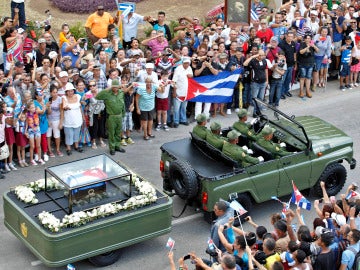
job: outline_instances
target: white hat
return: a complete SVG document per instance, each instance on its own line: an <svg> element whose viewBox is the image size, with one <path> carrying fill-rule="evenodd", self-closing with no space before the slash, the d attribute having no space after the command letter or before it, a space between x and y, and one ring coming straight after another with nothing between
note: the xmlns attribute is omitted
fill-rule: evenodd
<svg viewBox="0 0 360 270"><path fill-rule="evenodd" d="M73 84L68 82L65 87L65 91L71 90L75 90L75 88Z"/></svg>
<svg viewBox="0 0 360 270"><path fill-rule="evenodd" d="M315 10L311 10L310 14L313 15L318 16L318 12Z"/></svg>
<svg viewBox="0 0 360 270"><path fill-rule="evenodd" d="M333 212L331 215L332 219L340 226L342 226L346 224L346 218L344 216Z"/></svg>
<svg viewBox="0 0 360 270"><path fill-rule="evenodd" d="M25 31L23 28L18 28L17 31L20 35L21 34Z"/></svg>
<svg viewBox="0 0 360 270"><path fill-rule="evenodd" d="M338 4L334 4L332 7L333 10L335 10L339 7Z"/></svg>
<svg viewBox="0 0 360 270"><path fill-rule="evenodd" d="M154 64L152 63L146 63L145 67L146 69L149 68L154 69Z"/></svg>
<svg viewBox="0 0 360 270"><path fill-rule="evenodd" d="M69 76L67 72L66 71L62 71L59 73L59 77L61 78L64 77L68 77Z"/></svg>
<svg viewBox="0 0 360 270"><path fill-rule="evenodd" d="M49 56L49 58L53 59L57 57L58 55L56 51L51 51L48 56Z"/></svg>
<svg viewBox="0 0 360 270"><path fill-rule="evenodd" d="M189 57L184 57L183 59L183 63L191 63L191 61Z"/></svg>

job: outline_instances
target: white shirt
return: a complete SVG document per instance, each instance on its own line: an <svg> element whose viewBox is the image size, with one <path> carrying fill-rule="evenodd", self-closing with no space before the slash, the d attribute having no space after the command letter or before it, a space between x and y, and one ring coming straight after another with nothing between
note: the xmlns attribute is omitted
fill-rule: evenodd
<svg viewBox="0 0 360 270"><path fill-rule="evenodd" d="M186 69L185 70L182 64L175 69L173 77L173 80L176 84L176 90L177 96L182 97L183 97L187 95L188 85L188 79L187 75L193 75L193 72L190 66Z"/></svg>
<svg viewBox="0 0 360 270"><path fill-rule="evenodd" d="M152 78L153 83L157 86L159 86L158 75L153 70L151 74L152 75L150 75L145 71L147 70L140 70L138 74L137 79L136 81L139 82L145 83L145 79L150 76L151 78Z"/></svg>
<svg viewBox="0 0 360 270"><path fill-rule="evenodd" d="M130 42L132 37L137 37L138 24L144 21L144 17L138 14L135 13L134 12L129 20L127 15L122 21L123 27L123 33L124 37L123 37L125 42Z"/></svg>

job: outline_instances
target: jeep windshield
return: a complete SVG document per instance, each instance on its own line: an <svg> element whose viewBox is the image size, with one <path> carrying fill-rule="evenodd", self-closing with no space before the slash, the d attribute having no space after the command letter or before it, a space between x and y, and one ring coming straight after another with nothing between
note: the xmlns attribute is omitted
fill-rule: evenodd
<svg viewBox="0 0 360 270"><path fill-rule="evenodd" d="M306 149L310 148L310 141L306 133L304 127L300 123L296 121L295 116L290 116L278 110L258 99L253 99L255 103L255 108L260 108L261 112L259 116L261 124L261 126L268 124L277 129L275 130L274 136L282 141L289 143L296 147L300 149Z"/></svg>

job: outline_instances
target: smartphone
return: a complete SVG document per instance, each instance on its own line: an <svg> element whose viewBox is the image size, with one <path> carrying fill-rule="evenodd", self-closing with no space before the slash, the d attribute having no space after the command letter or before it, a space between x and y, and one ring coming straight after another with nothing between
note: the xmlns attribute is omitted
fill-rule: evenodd
<svg viewBox="0 0 360 270"><path fill-rule="evenodd" d="M311 40L310 43L310 45L314 45L314 40Z"/></svg>
<svg viewBox="0 0 360 270"><path fill-rule="evenodd" d="M190 254L188 254L184 256L183 259L183 260L187 260L191 258Z"/></svg>
<svg viewBox="0 0 360 270"><path fill-rule="evenodd" d="M321 198L320 200L319 198L319 203L322 203L323 202L323 198Z"/></svg>

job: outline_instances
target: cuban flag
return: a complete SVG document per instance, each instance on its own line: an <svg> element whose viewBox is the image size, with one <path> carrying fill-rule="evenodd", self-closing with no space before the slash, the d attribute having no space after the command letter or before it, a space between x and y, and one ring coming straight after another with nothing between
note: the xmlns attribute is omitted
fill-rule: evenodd
<svg viewBox="0 0 360 270"><path fill-rule="evenodd" d="M229 206L236 211L239 215L243 215L243 214L247 213L247 211L238 201L234 200L230 203L230 205Z"/></svg>
<svg viewBox="0 0 360 270"><path fill-rule="evenodd" d="M207 242L209 249L215 249L216 251L217 248L215 244L211 238L209 238Z"/></svg>
<svg viewBox="0 0 360 270"><path fill-rule="evenodd" d="M173 249L175 244L175 240L173 240L170 236L166 244L166 248L170 250L171 252Z"/></svg>
<svg viewBox="0 0 360 270"><path fill-rule="evenodd" d="M255 13L257 12L251 9L251 20L256 21L260 20L259 19L259 17L257 13Z"/></svg>
<svg viewBox="0 0 360 270"><path fill-rule="evenodd" d="M347 194L346 199L349 200L351 198L358 196L358 192L357 194L356 192L352 190Z"/></svg>
<svg viewBox="0 0 360 270"><path fill-rule="evenodd" d="M300 192L296 186L295 187L294 181L292 181L293 189L292 197L291 198L291 202L295 204L304 209L309 210L311 209L311 202L306 199Z"/></svg>
<svg viewBox="0 0 360 270"><path fill-rule="evenodd" d="M239 77L243 69L237 69L232 72L228 71L223 71L218 73L218 75L212 75L196 77L192 78L188 78L188 88L187 95L184 99L193 102L219 103L227 103L232 101L232 97L234 88Z"/></svg>

